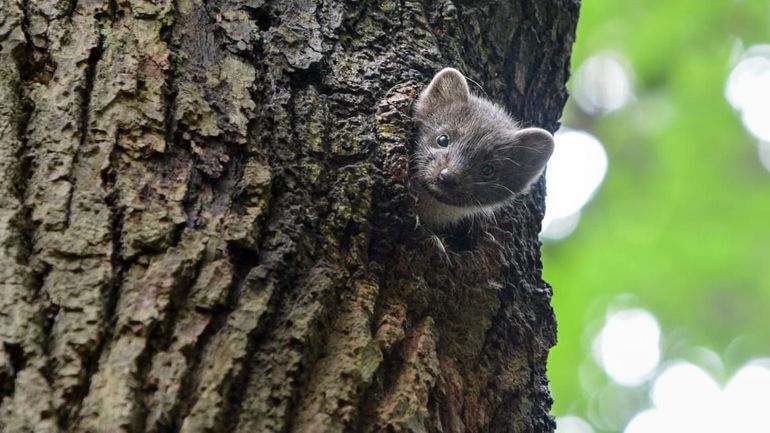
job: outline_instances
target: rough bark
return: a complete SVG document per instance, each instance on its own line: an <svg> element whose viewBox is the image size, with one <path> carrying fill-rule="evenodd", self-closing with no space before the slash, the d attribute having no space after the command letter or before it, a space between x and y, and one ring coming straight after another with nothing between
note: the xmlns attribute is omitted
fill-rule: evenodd
<svg viewBox="0 0 770 433"><path fill-rule="evenodd" d="M442 234L444 249L424 229L414 227L413 202L406 189L411 130L408 109L414 95L441 66L455 66L467 73L523 121L554 130L566 97L564 86L578 10L578 0L457 1L217 0L0 0L0 431L11 432L552 432L545 364L548 350L555 342L555 321L549 304L551 289L541 278L537 235L543 212L543 182L492 222Z"/></svg>

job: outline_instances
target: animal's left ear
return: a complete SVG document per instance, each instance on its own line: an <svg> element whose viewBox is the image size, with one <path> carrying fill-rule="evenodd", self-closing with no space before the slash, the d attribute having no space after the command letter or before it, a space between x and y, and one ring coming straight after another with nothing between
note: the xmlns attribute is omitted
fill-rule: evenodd
<svg viewBox="0 0 770 433"><path fill-rule="evenodd" d="M526 128L516 132L514 138L514 150L517 157L516 159L523 170L537 174L541 172L553 153L554 145L554 139L551 133L541 128Z"/></svg>
<svg viewBox="0 0 770 433"><path fill-rule="evenodd" d="M420 95L416 103L414 111L416 117L421 120L425 119L433 112L443 107L453 104L463 104L467 102L470 97L470 92L465 77L457 70L453 68L444 68L434 77L429 85Z"/></svg>

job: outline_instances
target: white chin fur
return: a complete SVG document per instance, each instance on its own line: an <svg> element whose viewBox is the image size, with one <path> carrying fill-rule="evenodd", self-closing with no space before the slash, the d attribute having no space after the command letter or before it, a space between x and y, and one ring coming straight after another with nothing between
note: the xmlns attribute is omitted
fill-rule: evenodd
<svg viewBox="0 0 770 433"><path fill-rule="evenodd" d="M506 202L499 203L487 206L465 207L454 206L443 203L437 200L428 193L418 189L417 194L418 201L417 208L420 222L430 227L436 228L447 227L454 225L465 220L471 219L477 216L482 217L491 217L495 211L504 206Z"/></svg>

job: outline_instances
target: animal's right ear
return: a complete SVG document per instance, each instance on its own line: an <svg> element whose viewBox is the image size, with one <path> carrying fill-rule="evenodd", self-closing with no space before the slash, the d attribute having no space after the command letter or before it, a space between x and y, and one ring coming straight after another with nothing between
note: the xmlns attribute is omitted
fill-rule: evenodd
<svg viewBox="0 0 770 433"><path fill-rule="evenodd" d="M517 131L514 136L514 140L512 148L515 154L512 158L517 161L522 172L529 172L539 174L543 169L553 153L554 147L554 139L551 133L541 128L530 127Z"/></svg>
<svg viewBox="0 0 770 433"><path fill-rule="evenodd" d="M457 70L453 68L445 68L435 75L428 87L421 93L416 103L414 112L416 117L421 120L426 119L431 113L444 106L451 104L461 104L467 102L470 96L470 92L465 77Z"/></svg>

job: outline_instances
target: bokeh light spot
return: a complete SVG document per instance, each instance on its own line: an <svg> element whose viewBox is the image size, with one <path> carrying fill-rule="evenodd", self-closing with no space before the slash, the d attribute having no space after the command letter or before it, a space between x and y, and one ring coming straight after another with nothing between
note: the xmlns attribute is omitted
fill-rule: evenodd
<svg viewBox="0 0 770 433"><path fill-rule="evenodd" d="M770 89L770 45L759 45L749 48L742 58L731 72L727 80L725 95L730 104L741 113L743 124L750 133L759 139L765 141L770 141Z"/></svg>
<svg viewBox="0 0 770 433"><path fill-rule="evenodd" d="M590 424L581 418L573 415L567 415L556 418L556 428L555 433L594 433L594 430Z"/></svg>
<svg viewBox="0 0 770 433"><path fill-rule="evenodd" d="M770 405L770 369L756 364L750 364L741 368L728 383L725 389L723 398L724 416L723 425L732 427L736 431L747 433L766 433L770 431L770 413L768 409Z"/></svg>
<svg viewBox="0 0 770 433"><path fill-rule="evenodd" d="M758 149L759 159L761 163L766 170L770 172L770 141L763 141L759 143Z"/></svg>
<svg viewBox="0 0 770 433"><path fill-rule="evenodd" d="M543 229L541 235L544 238L551 241L558 241L569 237L576 229L580 219L581 213L578 211L566 216L557 218L547 217L543 219Z"/></svg>
<svg viewBox="0 0 770 433"><path fill-rule="evenodd" d="M688 362L677 362L664 370L655 380L652 391L652 401L658 407L668 407L673 409L690 410L696 408L705 408L715 399L720 391L719 385L702 369Z"/></svg>
<svg viewBox="0 0 770 433"><path fill-rule="evenodd" d="M623 433L680 433L680 431L674 430L665 418L660 410L646 410L635 415L626 427ZM681 430L685 432L690 430Z"/></svg>
<svg viewBox="0 0 770 433"><path fill-rule="evenodd" d="M617 311L610 315L598 336L597 346L598 360L612 380L622 385L631 386L639 385L649 377L660 361L660 327L655 317L646 310L637 309Z"/></svg>
<svg viewBox="0 0 770 433"><path fill-rule="evenodd" d="M657 378L653 387L652 396L655 408L637 414L627 425L623 433L661 433L691 431L701 433L719 433L730 432L753 433L767 433L770 429L770 414L767 410L770 399L770 369L756 362L747 364L738 371L728 383L724 390L720 389L715 380L699 367L687 362L677 362L664 370Z"/></svg>
<svg viewBox="0 0 770 433"><path fill-rule="evenodd" d="M601 114L617 110L627 104L632 98L631 82L626 60L618 53L600 53L590 57L581 64L575 74L572 95L577 104L585 112L589 114Z"/></svg>
<svg viewBox="0 0 770 433"><path fill-rule="evenodd" d="M603 180L608 166L607 155L600 141L585 131L562 129L556 133L554 154L549 161L546 173L546 211L541 234L544 239L558 240L569 236L576 227L580 217L579 211L591 198Z"/></svg>

